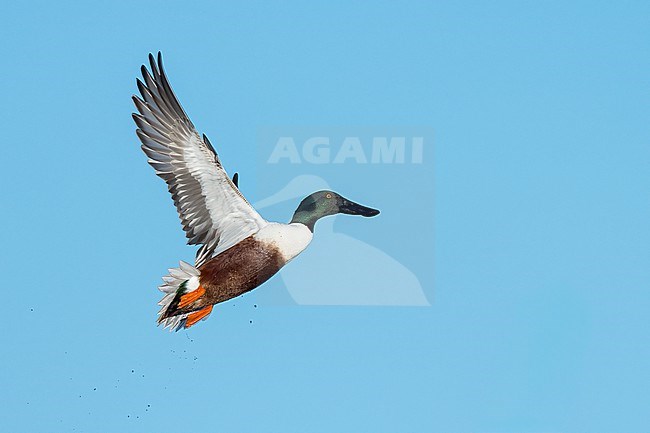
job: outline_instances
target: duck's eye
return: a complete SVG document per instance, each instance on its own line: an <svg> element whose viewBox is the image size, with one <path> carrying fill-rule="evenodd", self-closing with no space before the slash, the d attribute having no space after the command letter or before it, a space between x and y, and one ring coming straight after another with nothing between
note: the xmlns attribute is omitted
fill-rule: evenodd
<svg viewBox="0 0 650 433"><path fill-rule="evenodd" d="M332 198L332 194L331 193L327 193L326 196L327 199L331 199Z"/></svg>

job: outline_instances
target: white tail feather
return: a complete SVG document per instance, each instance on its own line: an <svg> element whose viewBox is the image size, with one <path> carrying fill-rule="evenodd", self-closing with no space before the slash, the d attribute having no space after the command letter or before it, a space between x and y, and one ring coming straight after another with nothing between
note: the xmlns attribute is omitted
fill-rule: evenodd
<svg viewBox="0 0 650 433"><path fill-rule="evenodd" d="M180 260L180 268L169 268L169 275L162 277L164 284L159 286L159 290L165 294L158 304L162 307L158 314L159 317L164 314L175 297L181 284L187 281L183 293L190 292L198 288L200 271L193 266ZM182 328L185 324L186 319L189 314L183 314L175 316L169 317L158 323L163 325L163 329L167 328L171 331L177 331Z"/></svg>

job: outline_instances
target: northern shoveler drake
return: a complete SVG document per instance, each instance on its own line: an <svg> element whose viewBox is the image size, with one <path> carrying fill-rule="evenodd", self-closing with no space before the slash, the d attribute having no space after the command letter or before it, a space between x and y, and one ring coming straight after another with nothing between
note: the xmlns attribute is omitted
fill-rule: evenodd
<svg viewBox="0 0 650 433"><path fill-rule="evenodd" d="M339 213L369 217L377 215L379 211L353 202L332 191L326 190L315 192L302 200L288 224L265 221L238 190L236 174L232 179L227 175L215 150L206 136L200 136L174 94L163 68L161 52L156 59L149 54L150 71L143 65L141 70L144 81L136 80L141 97L132 96L138 112L132 115L138 127L136 131L149 163L168 186L190 245L199 245L194 266L181 261L180 267L171 269L159 289L165 294L160 302L158 323L171 330L189 328L210 314L214 305L231 299L258 287L304 250L312 239L315 224L320 218Z"/></svg>

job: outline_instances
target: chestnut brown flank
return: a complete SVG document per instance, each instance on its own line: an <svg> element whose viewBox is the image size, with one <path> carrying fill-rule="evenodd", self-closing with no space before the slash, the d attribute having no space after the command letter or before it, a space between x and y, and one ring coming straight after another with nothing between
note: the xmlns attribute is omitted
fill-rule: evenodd
<svg viewBox="0 0 650 433"><path fill-rule="evenodd" d="M285 263L278 250L256 240L252 236L245 239L207 262L199 268L200 274L200 284L207 292L192 308L195 309L229 300L253 289L263 283L276 273Z"/></svg>

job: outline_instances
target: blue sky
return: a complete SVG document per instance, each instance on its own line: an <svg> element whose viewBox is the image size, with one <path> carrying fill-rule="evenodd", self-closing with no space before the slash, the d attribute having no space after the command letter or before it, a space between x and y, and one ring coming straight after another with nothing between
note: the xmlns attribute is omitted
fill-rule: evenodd
<svg viewBox="0 0 650 433"><path fill-rule="evenodd" d="M0 7L0 89L3 99L1 251L5 297L0 370L0 417L7 431L113 432L392 432L509 433L647 432L650 424L649 247L650 148L648 141L649 6L647 2L403 2L398 4L269 2L4 2ZM217 307L209 319L189 331L169 335L154 326L159 279L168 267L192 258L163 182L155 177L140 150L130 116L136 76L148 53L162 49L172 84L196 126L210 137L228 166L242 174L242 189L252 201L261 200L271 168L259 163L266 149L258 134L263 127L427 127L434 133L423 167L329 167L317 173L340 192L383 211L375 220L338 218L333 229L381 248L417 274L432 303L430 307L387 307L274 305L262 295L284 290L279 276L248 295ZM298 201L280 204L267 214L287 220Z"/></svg>

